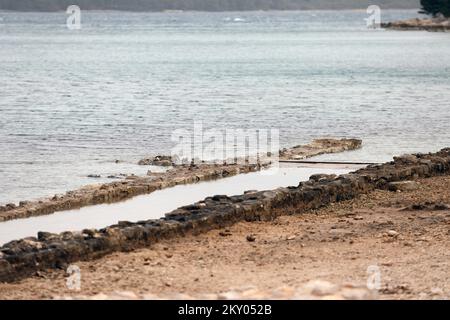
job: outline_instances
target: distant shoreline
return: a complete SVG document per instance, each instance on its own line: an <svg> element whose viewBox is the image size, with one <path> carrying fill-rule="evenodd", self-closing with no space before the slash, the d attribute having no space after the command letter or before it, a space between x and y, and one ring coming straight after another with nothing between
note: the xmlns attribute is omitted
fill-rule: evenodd
<svg viewBox="0 0 450 320"><path fill-rule="evenodd" d="M331 9L276 9L262 10L264 9L256 10L247 10L233 11L225 10L221 11L217 10L212 11L198 10L134 10L112 9L86 9L80 8L84 11L95 12L114 12L137 13L169 13L167 14L182 13L250 13L267 12L271 13L282 12L332 12L336 11L357 12L365 12L367 8L353 8ZM49 11L43 10L35 11L37 10L15 10L1 9L0 7L0 13L62 13L66 10L53 10ZM415 11L419 12L420 8L382 8L383 10L396 11Z"/></svg>
<svg viewBox="0 0 450 320"><path fill-rule="evenodd" d="M388 29L402 31L419 31L442 32L450 32L450 19L427 18L421 19L416 18L416 19L403 20L385 23L382 23L381 27Z"/></svg>

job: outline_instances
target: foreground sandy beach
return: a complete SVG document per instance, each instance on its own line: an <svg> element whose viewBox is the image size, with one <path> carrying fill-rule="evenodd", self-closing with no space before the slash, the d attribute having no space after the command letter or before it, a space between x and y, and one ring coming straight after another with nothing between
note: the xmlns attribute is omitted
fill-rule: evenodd
<svg viewBox="0 0 450 320"><path fill-rule="evenodd" d="M295 298L295 289L303 287L310 280L322 280L338 285L350 284L354 287L366 287L368 266L378 266L381 272L381 289L371 297L385 299L448 299L450 295L450 210L447 205L450 201L450 176L420 179L408 192L376 190L364 195L317 210L310 210L301 215L281 216L270 222L240 222L226 229L214 230L201 235L163 241L150 247L129 253L115 253L95 261L77 263L81 270L81 291L68 290L66 284L67 276L64 271L40 272L35 276L17 283L0 285L0 298L5 299L46 299L74 297L93 298L163 298L192 297L233 298L243 296L249 298L269 297L278 288L278 297ZM340 294L321 290L325 296L331 294L338 298ZM367 297L363 291L358 297Z"/></svg>

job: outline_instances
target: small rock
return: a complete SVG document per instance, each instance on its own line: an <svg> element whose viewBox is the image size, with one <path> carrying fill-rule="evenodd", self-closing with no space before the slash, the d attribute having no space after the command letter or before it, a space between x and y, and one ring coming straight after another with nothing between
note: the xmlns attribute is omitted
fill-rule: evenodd
<svg viewBox="0 0 450 320"><path fill-rule="evenodd" d="M419 161L417 157L414 155L401 155L403 156L394 157L394 161L398 163L409 164L414 164L418 162Z"/></svg>
<svg viewBox="0 0 450 320"><path fill-rule="evenodd" d="M220 300L238 300L240 296L238 292L232 291L227 292L219 293L217 297Z"/></svg>
<svg viewBox="0 0 450 320"><path fill-rule="evenodd" d="M312 295L317 296L323 296L335 294L338 289L337 286L326 281L316 280L317 281L312 281L307 284L306 287L310 291Z"/></svg>
<svg viewBox="0 0 450 320"><path fill-rule="evenodd" d="M411 291L411 290L408 285L404 284L400 285L394 286L387 286L379 291L382 293L385 294L401 294L410 293Z"/></svg>
<svg viewBox="0 0 450 320"><path fill-rule="evenodd" d="M389 230L387 233L388 236L393 237L398 237L399 233L397 231L393 230Z"/></svg>
<svg viewBox="0 0 450 320"><path fill-rule="evenodd" d="M83 231L82 229L82 234L87 236L90 237L94 237L94 235L98 233L98 231L94 229L84 229Z"/></svg>
<svg viewBox="0 0 450 320"><path fill-rule="evenodd" d="M256 241L256 239L254 235L247 235L246 240L250 242L252 242Z"/></svg>
<svg viewBox="0 0 450 320"><path fill-rule="evenodd" d="M440 288L432 288L430 292L431 292L432 295L443 295L444 293L444 291Z"/></svg>
<svg viewBox="0 0 450 320"><path fill-rule="evenodd" d="M157 157L143 159L138 162L138 165L150 165L161 166L165 166L165 167L173 165L171 156L155 156Z"/></svg>
<svg viewBox="0 0 450 320"><path fill-rule="evenodd" d="M58 261L60 262L57 262L55 266L56 266L57 269L63 270L67 270L67 269L69 266L69 264L63 261Z"/></svg>
<svg viewBox="0 0 450 320"><path fill-rule="evenodd" d="M56 234L51 233L47 232L38 232L37 236L39 241L45 241L54 239L58 238L58 235Z"/></svg>
<svg viewBox="0 0 450 320"><path fill-rule="evenodd" d="M123 227L122 228L131 226L135 225L132 222L128 221L118 221L118 223L117 223L119 227Z"/></svg>
<svg viewBox="0 0 450 320"><path fill-rule="evenodd" d="M366 288L343 288L345 289L341 290L340 296L338 294L338 300L341 295L343 299L350 300L368 300L373 299L373 294Z"/></svg>
<svg viewBox="0 0 450 320"><path fill-rule="evenodd" d="M449 206L445 204L439 203L440 204L435 204L433 209L438 211L443 210L449 210L450 208Z"/></svg>
<svg viewBox="0 0 450 320"><path fill-rule="evenodd" d="M309 177L310 180L318 182L321 181L333 180L336 179L336 175L332 174L333 175L323 174L315 174Z"/></svg>
<svg viewBox="0 0 450 320"><path fill-rule="evenodd" d="M15 207L17 206L13 203L9 203L4 206L9 210L17 208Z"/></svg>
<svg viewBox="0 0 450 320"><path fill-rule="evenodd" d="M388 184L388 188L389 190L394 192L399 191L414 191L419 189L419 185L417 182L413 181L400 181L396 182L392 182Z"/></svg>
<svg viewBox="0 0 450 320"><path fill-rule="evenodd" d="M94 174L90 174L86 177L91 178L101 178L101 175Z"/></svg>

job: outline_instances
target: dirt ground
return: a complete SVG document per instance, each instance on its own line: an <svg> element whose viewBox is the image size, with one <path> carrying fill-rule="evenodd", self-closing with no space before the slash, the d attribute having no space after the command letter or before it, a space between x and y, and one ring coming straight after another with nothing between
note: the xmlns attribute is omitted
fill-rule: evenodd
<svg viewBox="0 0 450 320"><path fill-rule="evenodd" d="M319 279L338 284L348 283L365 286L368 278L368 268L378 267L381 272L381 287L378 298L385 299L450 299L450 211L447 206L434 204L450 204L450 176L419 180L418 190L403 192L375 191L351 201L342 202L319 210L295 216L283 216L271 222L239 223L227 229L217 230L198 236L191 236L162 242L148 248L129 253L116 253L95 261L77 263L81 271L81 291L69 290L66 285L67 276L63 270L43 273L15 284L0 284L0 299L46 299L77 295L90 296L102 293L109 294L116 291L130 291L140 294L150 293L167 297L180 293L195 296L251 287L261 290L270 290L282 287L298 288L309 281ZM404 208L427 202L431 204L415 208Z"/></svg>

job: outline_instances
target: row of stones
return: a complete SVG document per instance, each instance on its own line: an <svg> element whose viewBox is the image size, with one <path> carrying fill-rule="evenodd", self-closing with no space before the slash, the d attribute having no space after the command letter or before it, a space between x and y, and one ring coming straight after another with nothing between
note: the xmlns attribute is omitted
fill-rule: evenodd
<svg viewBox="0 0 450 320"><path fill-rule="evenodd" d="M131 176L127 180L102 184L98 185L88 186L75 191L70 191L63 195L56 195L52 198L35 201L21 201L18 206L11 204L4 206L0 206L0 222L20 218L49 214L59 211L75 209L90 205L116 202L131 198L138 195L147 194L160 189L171 187L182 184L188 184L203 181L211 180L260 170L261 165L251 164L231 164L227 165L209 165L181 166L167 172L146 177Z"/></svg>
<svg viewBox="0 0 450 320"><path fill-rule="evenodd" d="M297 187L280 188L272 191L248 192L242 195L232 197L217 195L191 205L182 207L169 213L163 219L140 221L135 223L123 222L98 230L84 230L78 233L66 232L59 234L39 233L37 238L28 238L11 242L0 248L0 281L13 281L31 275L40 270L56 268L64 268L71 262L94 259L115 251L127 251L150 245L160 240L181 236L191 233L196 234L231 225L239 221L269 220L281 214L293 214L300 213L335 202L353 198L360 194L366 193L376 188L386 188L392 182L446 174L450 173L450 149L445 149L437 153L425 155L421 154L396 158L392 162L376 166L370 166L350 174L338 176L330 175L313 175L309 181L300 183Z"/></svg>
<svg viewBox="0 0 450 320"><path fill-rule="evenodd" d="M35 201L21 201L18 206L12 203L0 207L0 222L20 218L49 214L64 210L77 209L85 206L122 201L138 195L147 194L157 190L181 184L186 184L222 178L242 173L254 172L270 165L270 159L256 164L243 161L215 164L204 163L200 164L176 165L164 173L152 173L147 177L128 176L126 180L84 187L73 191L69 191L63 195L55 195L54 197ZM280 158L287 159L305 158L325 153L334 153L361 148L362 141L357 139L333 139L317 139L308 144L280 150ZM157 165L168 166L172 165L171 157L158 156L152 159L143 159L139 163L145 165Z"/></svg>

